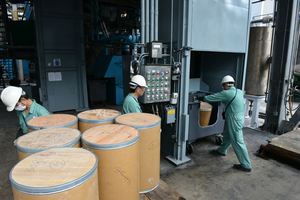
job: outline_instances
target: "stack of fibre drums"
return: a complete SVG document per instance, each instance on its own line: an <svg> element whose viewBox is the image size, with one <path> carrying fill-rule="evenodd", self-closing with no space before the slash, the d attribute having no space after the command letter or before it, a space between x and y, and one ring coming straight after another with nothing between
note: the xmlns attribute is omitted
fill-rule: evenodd
<svg viewBox="0 0 300 200"><path fill-rule="evenodd" d="M99 196L101 200L123 199L126 200L139 200L139 135L137 130L128 126L116 124L109 124L95 127L89 129L82 134L82 141L83 147L93 152L100 160L98 172L99 192Z"/></svg>
<svg viewBox="0 0 300 200"><path fill-rule="evenodd" d="M36 130L50 128L57 128L64 127L77 129L78 127L78 121L76 116L68 114L50 114L52 115L37 117L32 119L27 122L27 124L30 130Z"/></svg>
<svg viewBox="0 0 300 200"><path fill-rule="evenodd" d="M98 189L98 181L97 174L98 164L97 159L94 154L84 149L78 148L54 148L45 151L36 153L20 161L10 172L10 179L12 186L14 200L60 200L64 199L77 200L99 200Z"/></svg>
<svg viewBox="0 0 300 200"><path fill-rule="evenodd" d="M21 160L30 155L38 152L52 148L61 147L80 147L80 137L81 135L79 131L75 129L67 128L52 128L48 129L44 129L31 132L22 136L18 138L16 142L16 146L18 153L19 160Z"/></svg>
<svg viewBox="0 0 300 200"><path fill-rule="evenodd" d="M114 123L115 118L122 114L118 111L110 109L93 109L95 110L90 110L82 112L77 115L79 123L79 129L82 133L83 132L88 129L93 127L105 124L110 124Z"/></svg>
<svg viewBox="0 0 300 200"><path fill-rule="evenodd" d="M161 121L160 117L152 114L142 113L132 113L128 114L122 115L116 118L116 123L131 126L135 128L139 131L140 137L140 193L145 193L154 190L158 186L160 178L160 131Z"/></svg>

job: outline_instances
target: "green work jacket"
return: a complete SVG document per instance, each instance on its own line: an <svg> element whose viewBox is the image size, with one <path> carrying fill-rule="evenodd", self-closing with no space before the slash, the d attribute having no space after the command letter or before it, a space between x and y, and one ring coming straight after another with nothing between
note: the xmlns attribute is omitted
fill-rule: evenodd
<svg viewBox="0 0 300 200"><path fill-rule="evenodd" d="M36 117L45 116L50 114L47 109L42 106L39 104L34 100L32 100L32 104L31 104L29 112L27 114L25 110L23 111L17 111L17 114L19 119L19 123L22 130L24 134L27 133L28 133L28 129L27 122L32 119Z"/></svg>
<svg viewBox="0 0 300 200"><path fill-rule="evenodd" d="M124 100L123 105L123 112L124 114L131 113L135 113L142 112L140 105L137 99L134 95L130 93L131 94L128 94Z"/></svg>

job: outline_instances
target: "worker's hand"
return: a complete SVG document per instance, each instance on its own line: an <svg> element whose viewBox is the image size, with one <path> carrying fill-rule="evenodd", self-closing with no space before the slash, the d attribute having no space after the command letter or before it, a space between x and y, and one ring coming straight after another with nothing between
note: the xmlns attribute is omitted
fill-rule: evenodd
<svg viewBox="0 0 300 200"><path fill-rule="evenodd" d="M203 102L207 102L205 99L205 95L200 102L200 103Z"/></svg>

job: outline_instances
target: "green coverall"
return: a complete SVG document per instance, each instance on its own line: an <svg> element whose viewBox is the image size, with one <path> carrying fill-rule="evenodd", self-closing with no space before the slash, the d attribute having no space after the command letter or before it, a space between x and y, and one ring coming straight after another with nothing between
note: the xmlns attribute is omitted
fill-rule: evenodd
<svg viewBox="0 0 300 200"><path fill-rule="evenodd" d="M30 109L28 113L25 112L27 111L17 111L17 113L19 120L20 126L22 130L23 134L24 134L28 133L28 129L27 122L33 118L36 117L45 116L50 114L47 109L42 106L39 104L34 100L32 100L32 105L31 103Z"/></svg>
<svg viewBox="0 0 300 200"><path fill-rule="evenodd" d="M137 99L134 95L130 93L130 94L127 95L123 103L123 113L125 114L129 113L133 113L142 112L140 105Z"/></svg>
<svg viewBox="0 0 300 200"><path fill-rule="evenodd" d="M225 114L225 125L223 135L223 142L218 149L219 152L226 155L228 149L231 144L241 165L245 168L251 169L251 163L246 146L244 142L242 129L244 124L244 92L234 87L229 88L231 89L226 90L210 95L204 97L204 101L217 102L221 102L227 105L233 98L237 89L237 93L235 98L228 107Z"/></svg>

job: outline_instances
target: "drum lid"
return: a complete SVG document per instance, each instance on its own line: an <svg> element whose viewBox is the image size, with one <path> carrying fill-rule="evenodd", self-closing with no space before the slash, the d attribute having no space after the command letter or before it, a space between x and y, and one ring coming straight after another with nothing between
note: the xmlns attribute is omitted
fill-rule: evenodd
<svg viewBox="0 0 300 200"><path fill-rule="evenodd" d="M86 122L93 121L110 121L114 119L121 114L120 112L112 109L93 109L95 110L90 110L82 112L77 115L80 121L88 121Z"/></svg>
<svg viewBox="0 0 300 200"><path fill-rule="evenodd" d="M77 122L77 117L73 115L67 114L52 114L50 115L38 117L32 119L27 122L28 126L34 128L41 128L60 127L65 126L72 125Z"/></svg>
<svg viewBox="0 0 300 200"><path fill-rule="evenodd" d="M84 149L78 148L55 148L33 154L20 161L10 172L10 180L13 187L22 192L29 193L54 193L64 191L83 183L89 178L90 178L97 168L97 159L94 154Z"/></svg>
<svg viewBox="0 0 300 200"><path fill-rule="evenodd" d="M17 139L16 146L18 150L24 152L29 153L33 153L37 152L51 148L58 147L71 147L78 143L80 139L80 131L75 129L67 128L51 128L49 129L44 129L31 132L22 136Z"/></svg>
<svg viewBox="0 0 300 200"><path fill-rule="evenodd" d="M150 128L155 126L160 125L161 120L160 117L152 114L144 113L130 113L128 114L122 115L116 118L116 122L120 124L124 124L130 126L132 126L139 129L142 128Z"/></svg>
<svg viewBox="0 0 300 200"><path fill-rule="evenodd" d="M108 124L104 125L91 128L86 131L82 134L82 142L87 145L94 148L102 148L106 149L119 148L125 147L132 144L136 143L139 138L139 136L138 132L135 128L124 125L116 124Z"/></svg>

